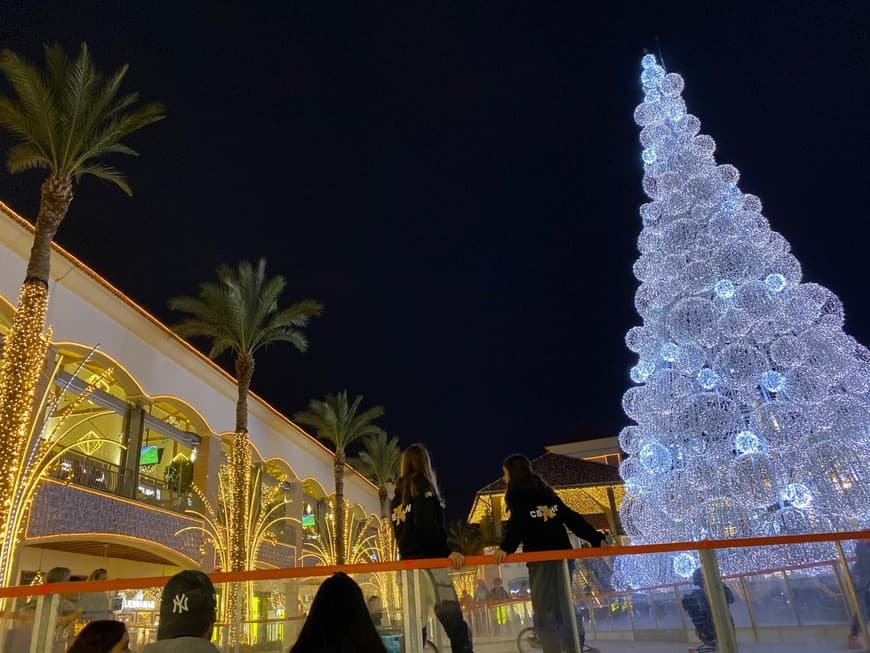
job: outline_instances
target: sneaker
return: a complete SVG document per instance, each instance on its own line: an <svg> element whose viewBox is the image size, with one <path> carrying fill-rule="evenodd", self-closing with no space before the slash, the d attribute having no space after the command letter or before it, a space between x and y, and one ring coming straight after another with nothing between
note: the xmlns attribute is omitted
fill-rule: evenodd
<svg viewBox="0 0 870 653"><path fill-rule="evenodd" d="M859 642L857 634L850 634L848 638L847 648L851 650L859 650L862 648Z"/></svg>

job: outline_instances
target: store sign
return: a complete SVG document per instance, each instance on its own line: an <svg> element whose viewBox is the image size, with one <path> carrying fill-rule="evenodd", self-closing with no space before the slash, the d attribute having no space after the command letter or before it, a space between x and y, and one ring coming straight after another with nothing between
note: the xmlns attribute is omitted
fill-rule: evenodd
<svg viewBox="0 0 870 653"><path fill-rule="evenodd" d="M126 611L128 610L132 611L139 610L156 610L156 601L152 600L136 598L137 599L124 599L122 603L122 610Z"/></svg>

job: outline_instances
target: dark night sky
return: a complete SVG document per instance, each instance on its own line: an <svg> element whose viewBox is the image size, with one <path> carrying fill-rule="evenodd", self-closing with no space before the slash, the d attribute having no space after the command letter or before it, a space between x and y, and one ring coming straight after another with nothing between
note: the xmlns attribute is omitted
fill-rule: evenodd
<svg viewBox="0 0 870 653"><path fill-rule="evenodd" d="M123 163L137 194L131 199L91 178L83 182L57 240L170 324L167 298L192 292L221 263L266 256L271 272L288 276L287 301L309 296L323 300L328 312L310 328L311 350L304 356L279 346L260 355L253 388L290 415L326 392L346 388L386 407L385 427L405 444L419 440L430 444L454 518L466 510L474 490L498 476L501 457L516 450L537 456L546 444L614 434L626 423L619 404L632 360L622 341L627 329L640 321L632 308L641 171L633 110L639 99L639 57L660 38L667 68L684 74L688 106L718 143L718 158L742 170L742 190L760 195L772 225L789 239L807 277L838 292L847 309L847 331L866 344L870 339L867 293L867 159L870 154L870 3L827 0L618 4L614 2L247 2L80 2L11 2L0 1L0 44L39 59L44 41L59 41L70 50L86 39L103 69L131 63L127 87L168 105L169 119L130 139L143 156ZM40 176L1 173L0 196L27 216L35 216Z"/></svg>

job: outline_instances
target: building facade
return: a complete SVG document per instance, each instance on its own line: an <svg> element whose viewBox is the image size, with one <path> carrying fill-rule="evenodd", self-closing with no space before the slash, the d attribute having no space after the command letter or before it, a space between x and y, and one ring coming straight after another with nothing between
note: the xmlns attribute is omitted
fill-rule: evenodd
<svg viewBox="0 0 870 653"><path fill-rule="evenodd" d="M214 551L195 528L202 523L191 511L203 509L194 487L217 505L219 471L226 460L237 392L234 379L71 254L56 246L53 251L48 320L53 335L46 368L47 389L38 422L42 437L51 438L59 449L76 444L61 456L38 491L31 507L19 567L19 580L25 582L37 571L63 565L82 575L102 566L114 577L164 575L181 568L200 567L210 571L220 564ZM305 538L319 538L318 522L329 518L333 471L332 452L253 393L249 405L249 429L263 493L284 502L279 512L293 519L277 526L259 552L260 567L302 565ZM0 203L0 337L8 331L32 240L31 224ZM363 517L379 512L376 487L349 469L344 489L353 512Z"/></svg>

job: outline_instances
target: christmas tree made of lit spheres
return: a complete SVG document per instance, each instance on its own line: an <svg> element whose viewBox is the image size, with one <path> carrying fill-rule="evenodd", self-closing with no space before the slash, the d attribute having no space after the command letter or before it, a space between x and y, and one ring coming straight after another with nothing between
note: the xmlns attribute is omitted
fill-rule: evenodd
<svg viewBox="0 0 870 653"><path fill-rule="evenodd" d="M636 423L620 432L619 443L628 456L619 469L628 490L620 511L624 528L634 544L865 529L870 523L870 351L843 332L844 312L838 296L820 285L802 282L801 267L785 238L769 226L758 197L740 192L738 169L714 159L715 141L700 132L700 120L686 111L682 77L665 71L650 54L642 59L644 100L633 115L641 130L644 191L652 200L639 208L643 226L637 243L641 254L633 269L640 282L634 304L644 323L628 331L625 343L640 358L629 374L635 384L623 397L624 412ZM618 559L615 580L624 587L685 580L698 565L697 557L686 553ZM720 551L723 574L834 557L831 544Z"/></svg>

